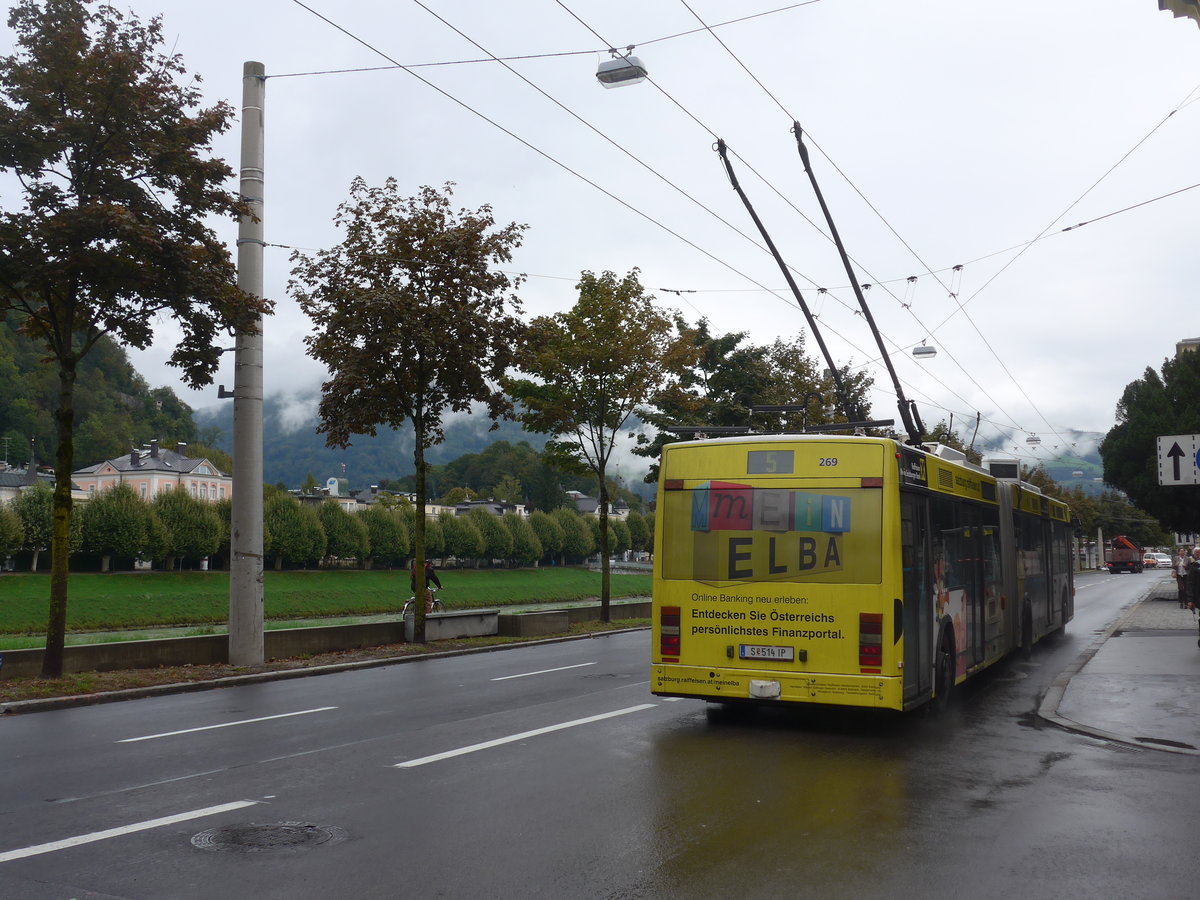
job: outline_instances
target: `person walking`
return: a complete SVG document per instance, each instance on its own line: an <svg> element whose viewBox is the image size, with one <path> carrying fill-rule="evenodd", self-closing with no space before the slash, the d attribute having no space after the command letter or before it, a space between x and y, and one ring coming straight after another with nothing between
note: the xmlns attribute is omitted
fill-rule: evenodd
<svg viewBox="0 0 1200 900"><path fill-rule="evenodd" d="M1187 608L1193 610L1200 608L1200 545L1192 550L1192 557L1187 565L1186 588Z"/></svg>
<svg viewBox="0 0 1200 900"><path fill-rule="evenodd" d="M1186 548L1180 547L1175 558L1173 567L1177 585L1177 593L1180 609L1187 608L1187 571L1189 559Z"/></svg>

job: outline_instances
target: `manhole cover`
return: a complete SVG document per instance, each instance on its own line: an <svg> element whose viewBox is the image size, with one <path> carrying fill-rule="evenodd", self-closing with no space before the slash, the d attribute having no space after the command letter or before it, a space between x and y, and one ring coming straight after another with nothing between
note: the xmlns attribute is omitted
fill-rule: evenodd
<svg viewBox="0 0 1200 900"><path fill-rule="evenodd" d="M199 849L217 851L258 852L321 846L340 842L348 836L343 829L333 826L325 826L296 822L285 822L270 824L248 824L217 827L197 834L191 840L192 845Z"/></svg>

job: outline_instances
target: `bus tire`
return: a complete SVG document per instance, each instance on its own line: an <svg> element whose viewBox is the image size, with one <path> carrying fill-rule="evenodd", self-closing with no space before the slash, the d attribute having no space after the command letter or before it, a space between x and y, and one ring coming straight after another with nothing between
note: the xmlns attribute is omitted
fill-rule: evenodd
<svg viewBox="0 0 1200 900"><path fill-rule="evenodd" d="M1060 603L1060 623L1053 633L1055 640L1065 636L1069 606L1067 593L1064 589Z"/></svg>
<svg viewBox="0 0 1200 900"><path fill-rule="evenodd" d="M934 687L933 710L939 714L944 713L949 707L954 684L955 668L954 640L952 630L947 628L943 633L936 656L934 679Z"/></svg>
<svg viewBox="0 0 1200 900"><path fill-rule="evenodd" d="M1021 627L1021 642L1020 646L1022 657L1026 659L1031 659L1034 640L1033 639L1032 604L1027 598L1023 604L1022 608Z"/></svg>

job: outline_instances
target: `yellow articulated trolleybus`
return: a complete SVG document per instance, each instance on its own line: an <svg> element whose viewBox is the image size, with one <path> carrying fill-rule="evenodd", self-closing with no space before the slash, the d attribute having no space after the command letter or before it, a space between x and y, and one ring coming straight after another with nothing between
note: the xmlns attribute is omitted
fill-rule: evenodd
<svg viewBox="0 0 1200 900"><path fill-rule="evenodd" d="M798 434L695 440L665 445L661 461L654 563L652 693L712 701L814 704L908 710L933 700L943 706L955 685L1007 655L1065 627L1073 615L1072 526L1068 507L1020 480L1015 460L991 461L990 470L969 463L961 453L940 445L910 446L888 438Z"/></svg>

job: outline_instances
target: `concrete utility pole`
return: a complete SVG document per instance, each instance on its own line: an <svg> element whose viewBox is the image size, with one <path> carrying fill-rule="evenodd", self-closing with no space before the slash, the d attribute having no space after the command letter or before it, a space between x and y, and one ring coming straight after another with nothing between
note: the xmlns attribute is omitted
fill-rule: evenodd
<svg viewBox="0 0 1200 900"><path fill-rule="evenodd" d="M228 656L231 664L244 666L264 663L263 542L263 359L262 317L257 332L236 335L233 428L233 495L231 515L231 561ZM258 62L245 62L243 71L240 194L253 213L240 219L237 246L238 287L261 299L263 288L264 105L265 93L265 66Z"/></svg>

